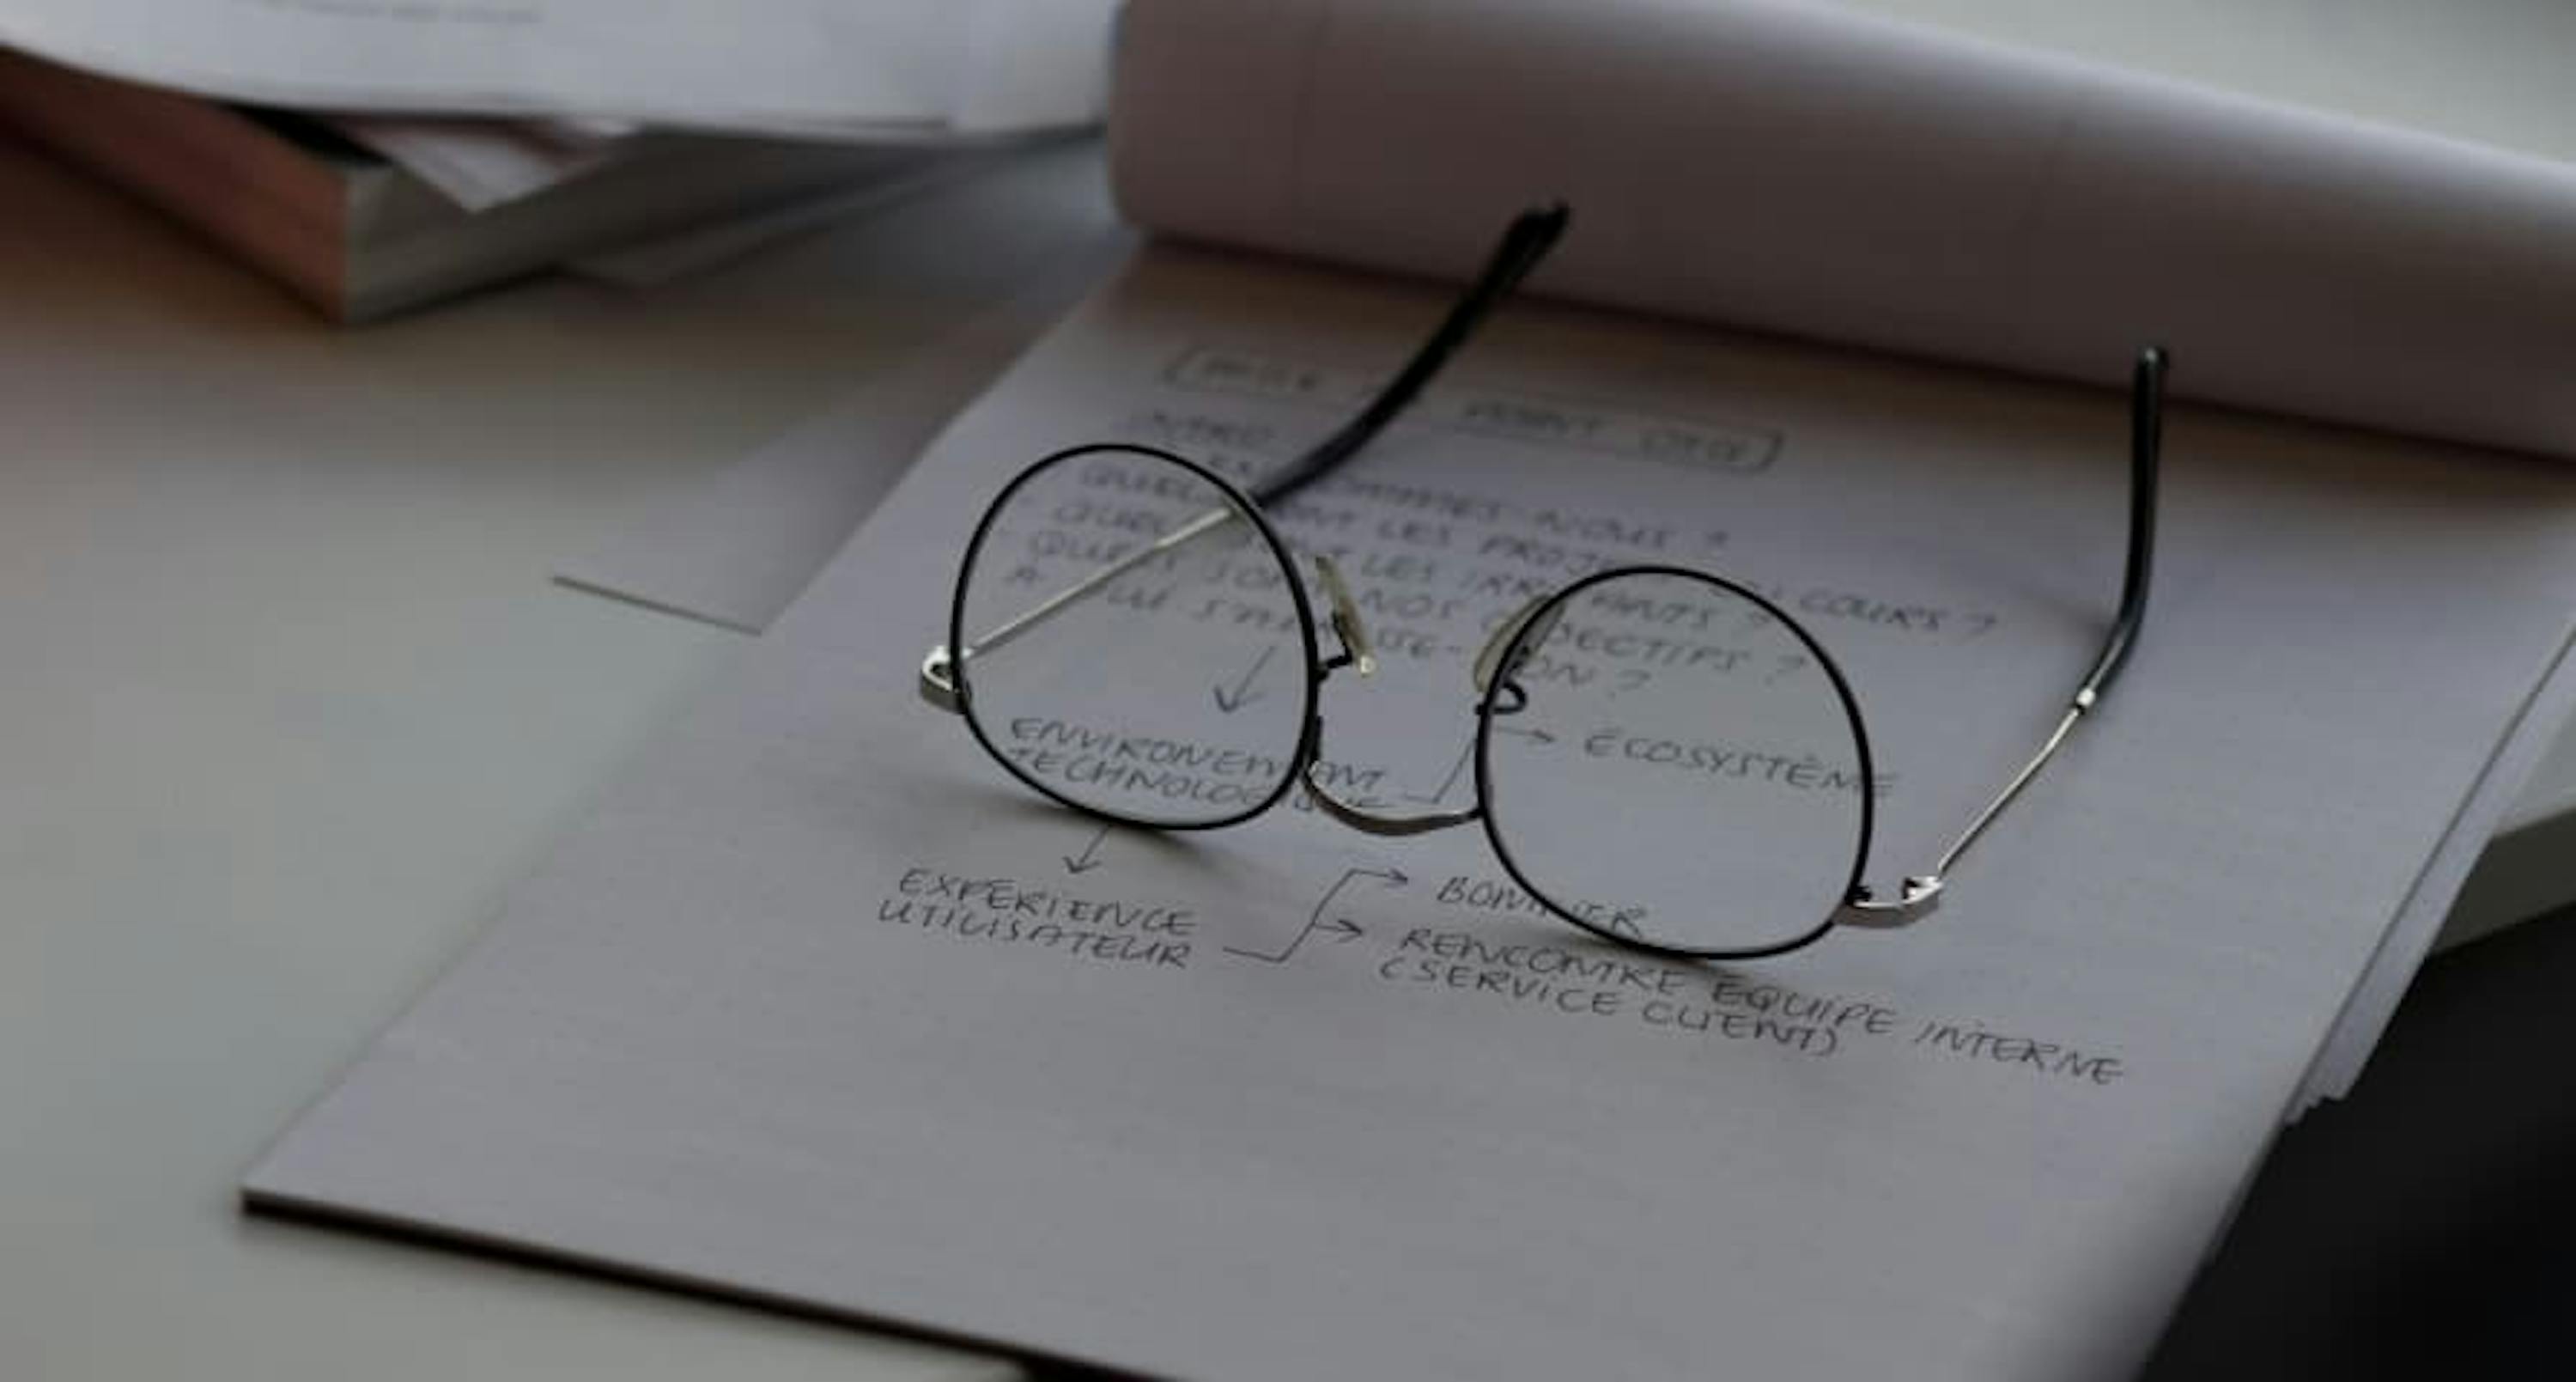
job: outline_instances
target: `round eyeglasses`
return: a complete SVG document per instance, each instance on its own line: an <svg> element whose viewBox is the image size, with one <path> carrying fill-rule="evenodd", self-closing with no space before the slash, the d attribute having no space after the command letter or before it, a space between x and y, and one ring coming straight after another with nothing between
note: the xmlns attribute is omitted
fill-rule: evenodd
<svg viewBox="0 0 2576 1382"><path fill-rule="evenodd" d="M1475 667L1474 808L1394 817L1348 799L1329 780L1318 699L1333 672L1373 670L1364 631L1335 567L1320 557L1310 568L1332 610L1333 651L1326 655L1306 581L1284 540L1249 496L1200 464L1146 447L1096 444L1049 456L1009 484L976 530L962 570L938 672L975 736L1010 773L1040 793L1103 819L1168 831L1226 827L1268 810L1301 782L1326 813L1373 833L1404 834L1481 820L1496 854L1527 893L1564 918L1618 941L1678 954L1747 956L1810 941L1857 886L1872 822L1871 763L1857 708L1839 670L1811 636L1763 596L1710 574L1669 567L1603 569L1530 604L1502 621Z"/></svg>
<svg viewBox="0 0 2576 1382"><path fill-rule="evenodd" d="M1376 664L1357 603L1329 557L1302 566L1263 510L1341 465L1396 416L1563 230L1567 213L1557 206L1519 217L1481 276L1415 357L1355 419L1248 492L1204 465L1157 448L1116 443L1078 446L1041 459L1006 485L971 535L950 609L947 638L921 665L924 698L965 718L975 738L1018 780L1058 802L1105 820L1161 830L1210 829L1249 821L1302 787L1317 810L1372 835L1401 836L1480 822L1496 857L1533 900L1563 919L1622 945L1681 958L1748 959L1800 948L1838 926L1902 926L1934 908L1953 866L2033 780L2125 666L2143 619L2151 566L2165 353L2146 349L2132 374L2128 553L2119 610L2100 652L2041 746L1926 869L1883 898L1865 883L1880 782L1853 690L1820 641L1760 592L1711 573L1661 564L1604 568L1545 594L1499 620L1472 664L1474 804L1402 815L1346 792L1352 775L1327 757L1320 696L1334 672L1372 675Z"/></svg>

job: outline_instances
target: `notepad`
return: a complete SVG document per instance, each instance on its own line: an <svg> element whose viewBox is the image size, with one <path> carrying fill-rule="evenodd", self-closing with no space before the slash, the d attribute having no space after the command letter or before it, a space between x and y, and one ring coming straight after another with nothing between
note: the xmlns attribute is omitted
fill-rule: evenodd
<svg viewBox="0 0 2576 1382"><path fill-rule="evenodd" d="M1846 934L1767 964L1688 967L1603 951L1527 906L1471 833L1373 841L1291 804L1235 830L1182 837L1100 828L1020 789L912 684L976 511L1017 468L1066 443L1124 435L1257 474L1337 423L1345 382L1382 374L1439 312L1437 291L1227 253L1153 248L968 410L742 664L623 773L479 943L249 1174L255 1204L403 1227L1144 1372L1227 1377L1681 1375L2004 1377L2099 1375L2141 1357L2301 1086L2322 1039L2515 720L2553 684L2576 594L2576 476L2556 466L2187 409L2173 417L2155 612L2117 697L1955 879L1943 912L1908 931ZM1854 684L1889 775L1881 867L1906 869L2015 763L2091 652L2114 595L2124 419L2115 397L1558 307L1515 304L1442 379L1438 398L1280 521L1295 541L1348 551L1371 609L1405 607L1412 572L1459 603L1381 619L1420 634L1481 624L1550 543L1568 560L1651 541L1805 605ZM1438 796L1464 738L1459 662L1430 637L1364 692L1331 703L1337 756L1388 792ZM1706 444L1658 456L1571 444L1549 415L1652 421Z"/></svg>

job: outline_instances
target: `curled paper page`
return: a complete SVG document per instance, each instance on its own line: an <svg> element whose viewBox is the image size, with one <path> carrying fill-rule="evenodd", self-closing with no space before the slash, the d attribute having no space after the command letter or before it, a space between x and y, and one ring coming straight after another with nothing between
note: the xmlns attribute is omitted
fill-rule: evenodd
<svg viewBox="0 0 2576 1382"><path fill-rule="evenodd" d="M1561 196L1577 207L1578 229L1534 284L1539 292L2049 376L2112 382L2146 339L2177 350L2179 391L2208 401L2483 444L2576 454L2576 169L2545 159L2268 103L2169 80L1851 13L1741 0L1603 0L1571 7L1536 0L1134 0L1123 25L1112 120L1115 183L1127 215L1162 232L1393 270L1452 273L1521 204Z"/></svg>

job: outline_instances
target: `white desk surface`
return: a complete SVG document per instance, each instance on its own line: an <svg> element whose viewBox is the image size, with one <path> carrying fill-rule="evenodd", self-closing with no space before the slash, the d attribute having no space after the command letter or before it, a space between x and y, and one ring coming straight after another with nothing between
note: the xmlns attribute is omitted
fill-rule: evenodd
<svg viewBox="0 0 2576 1382"><path fill-rule="evenodd" d="M655 486L720 466L973 308L1022 251L1007 226L961 255L932 202L775 251L711 278L640 297L563 280L533 284L363 332L341 333L137 208L0 138L0 1368L13 1378L675 1377L887 1379L1005 1374L986 1360L670 1294L239 1214L238 1171L461 947L602 778L735 647L738 636L548 586L551 566L598 543ZM2549 0L2491 0L2474 23L2455 8L2373 5L2410 23L2363 25L2349 4L2286 0L2229 13L2255 47L2151 8L1994 0L1857 0L1859 7L1962 23L2224 82L2256 68L2289 75L2247 85L2569 157L2562 56L2571 12Z"/></svg>
<svg viewBox="0 0 2576 1382"><path fill-rule="evenodd" d="M723 464L987 300L995 283L1062 233L1002 216L965 257L938 231L999 187L983 179L651 295L543 281L362 332L338 331L153 216L0 136L0 1375L16 1378L687 1377L880 1379L1008 1375L993 1361L649 1290L240 1214L239 1171L493 915L501 891L741 636L550 586L550 566L597 543L657 483ZM1106 215L1087 155L1057 175L1070 214Z"/></svg>

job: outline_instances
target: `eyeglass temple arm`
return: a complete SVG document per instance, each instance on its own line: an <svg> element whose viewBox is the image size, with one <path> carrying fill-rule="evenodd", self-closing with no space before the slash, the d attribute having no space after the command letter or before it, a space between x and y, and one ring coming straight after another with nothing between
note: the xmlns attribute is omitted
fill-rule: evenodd
<svg viewBox="0 0 2576 1382"><path fill-rule="evenodd" d="M2118 614L2100 652L2042 745L1944 850L1927 873L1906 877L1898 898L1882 901L1860 887L1836 917L1842 924L1872 927L1901 926L1926 914L1935 906L1949 871L2042 771L2084 716L2094 708L2125 667L2143 623L2151 581L2159 482L2163 393L2169 357L2165 349L2151 346L2141 352L2132 374L2129 514L2126 563Z"/></svg>
<svg viewBox="0 0 2576 1382"><path fill-rule="evenodd" d="M1570 209L1559 201L1525 211L1513 220L1475 281L1417 353L1363 409L1338 430L1251 489L1252 497L1266 506L1286 498L1331 473L1364 447L1412 402L1497 305L1543 260L1570 223Z"/></svg>
<svg viewBox="0 0 2576 1382"><path fill-rule="evenodd" d="M1559 201L1522 212L1509 226L1477 278L1415 355L1361 412L1331 435L1251 490L1255 502L1267 506L1324 477L1358 452L1411 403L1489 314L1547 254L1570 223L1570 209ZM1201 515L1171 535L1053 595L953 653L944 643L929 650L919 671L919 692L925 701L950 713L960 711L954 664L1000 646L1154 556L1203 533L1232 515L1228 508Z"/></svg>
<svg viewBox="0 0 2576 1382"><path fill-rule="evenodd" d="M956 691L955 664L998 648L1119 577L1170 550L1224 525L1238 515L1231 506L1208 510L1162 538L1060 590L991 629L953 654L945 643L933 646L920 668L919 691L925 701L951 713L963 711Z"/></svg>

